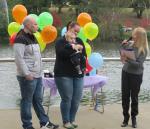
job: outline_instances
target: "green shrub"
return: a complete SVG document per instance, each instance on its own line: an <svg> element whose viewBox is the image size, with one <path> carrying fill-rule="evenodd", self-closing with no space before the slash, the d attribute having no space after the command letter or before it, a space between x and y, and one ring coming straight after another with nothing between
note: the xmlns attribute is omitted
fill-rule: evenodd
<svg viewBox="0 0 150 129"><path fill-rule="evenodd" d="M7 42L8 43L9 38L6 28L0 28L0 38L2 43L5 42L6 43Z"/></svg>

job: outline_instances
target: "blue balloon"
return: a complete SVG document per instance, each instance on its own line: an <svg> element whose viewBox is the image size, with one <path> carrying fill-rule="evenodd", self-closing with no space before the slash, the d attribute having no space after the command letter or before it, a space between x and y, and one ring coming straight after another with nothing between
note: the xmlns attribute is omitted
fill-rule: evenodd
<svg viewBox="0 0 150 129"><path fill-rule="evenodd" d="M61 36L64 36L67 31L67 27L64 27L61 31Z"/></svg>
<svg viewBox="0 0 150 129"><path fill-rule="evenodd" d="M100 53L92 53L89 58L89 63L92 67L96 69L100 68L103 64L103 58Z"/></svg>
<svg viewBox="0 0 150 129"><path fill-rule="evenodd" d="M97 73L96 69L94 68L90 71L89 75L92 76L96 75Z"/></svg>

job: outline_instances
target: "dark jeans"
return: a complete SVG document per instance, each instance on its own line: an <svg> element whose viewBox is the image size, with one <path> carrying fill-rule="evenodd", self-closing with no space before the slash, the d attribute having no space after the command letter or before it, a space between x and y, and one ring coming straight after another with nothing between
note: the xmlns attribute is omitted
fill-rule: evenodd
<svg viewBox="0 0 150 129"><path fill-rule="evenodd" d="M138 96L140 89L140 88L142 81L143 74L138 75L134 74L131 74L124 71L122 71L122 105L124 118L127 118L128 120L129 116L130 116L128 110L129 112L130 102L130 96L131 98L131 116L134 117L138 114Z"/></svg>
<svg viewBox="0 0 150 129"><path fill-rule="evenodd" d="M55 81L60 95L61 97L61 103L60 105L62 117L63 123L71 122L75 121L76 112L77 112L79 105L82 95L83 87L83 78L79 78L73 77L75 78L67 77L55 77Z"/></svg>
<svg viewBox="0 0 150 129"><path fill-rule="evenodd" d="M32 103L34 108L34 109L38 118L39 118L40 122L41 125L45 125L49 120L48 116L45 113L44 109L42 105L42 78L35 78L35 79L30 81L25 79L24 77L17 76L18 81L20 86L21 94L21 103L20 107L21 113L21 119L23 123L23 128L31 127L32 125L32 121L31 123L32 117L31 111Z"/></svg>

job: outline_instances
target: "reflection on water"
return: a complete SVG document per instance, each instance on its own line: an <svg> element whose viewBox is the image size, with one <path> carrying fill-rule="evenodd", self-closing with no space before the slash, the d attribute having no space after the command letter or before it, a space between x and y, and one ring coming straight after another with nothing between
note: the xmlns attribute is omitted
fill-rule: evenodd
<svg viewBox="0 0 150 129"><path fill-rule="evenodd" d="M103 55L101 56L108 57L118 57L119 55L118 50L119 44L117 43L93 43L91 44L90 44L92 48L92 52L99 52ZM2 45L2 41L0 41L1 45L0 43L0 58L10 57L14 57L14 55L12 47L7 45ZM42 53L42 57L55 57L55 53L54 46L56 44L50 44L50 45L46 47L45 51Z"/></svg>
<svg viewBox="0 0 150 129"><path fill-rule="evenodd" d="M16 67L14 63L0 63L0 97L1 99L0 104L0 108L12 108L17 107L15 106L19 104L20 97L20 93L18 83L16 79ZM117 102L118 103L120 103L121 97L120 87L121 83L121 70L122 66L121 62L117 61L108 61L104 63L103 67L97 72L101 75L107 76L109 79L108 78L108 83L104 86L102 95L105 101L105 104ZM149 87L150 81L150 72L149 65L150 67L150 62L146 61L145 64L145 69L142 86L141 87L141 91L139 96L140 100L140 102L145 102L150 101L150 85ZM92 50L96 52L100 52L104 57L117 57L119 56L118 49L118 44L108 43L99 43L99 45L93 44L93 48ZM6 46L4 47L0 46L0 58L9 57L14 57L13 51L11 47ZM53 45L48 46L44 53L42 53L42 57L55 57L54 47L54 43ZM86 101L90 99L90 92L84 91L85 92L83 101L83 105L88 104L90 103ZM53 67L54 63L43 63L43 69L48 69L53 72ZM61 99L58 97L54 99L51 100L52 104L58 104L59 102L60 101L55 101ZM45 103L49 100L48 96L49 90L47 90L45 95L44 97Z"/></svg>

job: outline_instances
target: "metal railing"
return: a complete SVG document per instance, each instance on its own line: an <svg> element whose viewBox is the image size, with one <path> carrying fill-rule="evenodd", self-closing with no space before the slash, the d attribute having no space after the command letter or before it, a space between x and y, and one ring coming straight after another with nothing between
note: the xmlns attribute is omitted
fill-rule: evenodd
<svg viewBox="0 0 150 129"><path fill-rule="evenodd" d="M104 61L120 61L120 58L118 57L104 57L104 59L103 57ZM0 62L13 62L16 60L13 58L0 58ZM55 58L42 58L42 61L45 62L54 62L55 60ZM150 61L150 57L149 56L146 60L146 61Z"/></svg>
<svg viewBox="0 0 150 129"><path fill-rule="evenodd" d="M0 58L0 62L14 62L15 60L15 58ZM45 62L54 62L55 60L55 58L42 58L42 61Z"/></svg>

